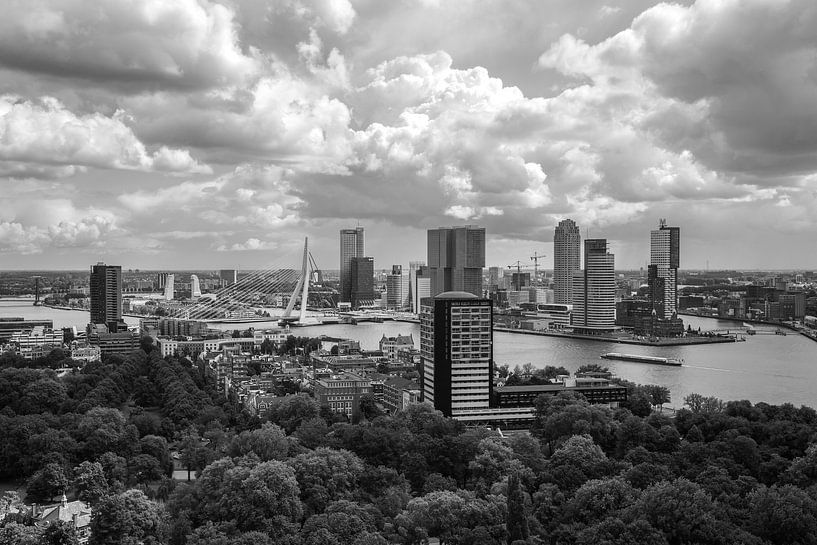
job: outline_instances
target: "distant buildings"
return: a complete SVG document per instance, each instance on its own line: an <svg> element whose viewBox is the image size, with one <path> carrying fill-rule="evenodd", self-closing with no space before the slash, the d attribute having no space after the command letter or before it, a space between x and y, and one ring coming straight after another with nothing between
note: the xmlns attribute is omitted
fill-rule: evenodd
<svg viewBox="0 0 817 545"><path fill-rule="evenodd" d="M364 231L363 227L358 227L351 229L340 229L340 302L352 302L351 260L356 257L364 257L365 253L364 244Z"/></svg>
<svg viewBox="0 0 817 545"><path fill-rule="evenodd" d="M423 300L420 314L421 328L422 395L424 400L430 402L446 416L453 417L474 410L485 410L489 409L493 384L493 353L492 302L466 292L446 292Z"/></svg>
<svg viewBox="0 0 817 545"><path fill-rule="evenodd" d="M191 298L196 298L201 297L202 293L198 276L194 274L195 275L191 275Z"/></svg>
<svg viewBox="0 0 817 545"><path fill-rule="evenodd" d="M414 340L412 335L410 334L406 336L402 335L398 335L395 337L386 337L384 334L379 342L379 347L384 356L390 361L398 361L398 352L403 348L414 348Z"/></svg>
<svg viewBox="0 0 817 545"><path fill-rule="evenodd" d="M393 265L391 273L386 278L386 308L392 310L402 310L404 303L404 289L402 269L401 265Z"/></svg>
<svg viewBox="0 0 817 545"><path fill-rule="evenodd" d="M374 259L371 257L354 257L350 259L350 271L349 275L350 291L350 300L352 307L356 309L362 306L368 306L372 305L375 298L374 287Z"/></svg>
<svg viewBox="0 0 817 545"><path fill-rule="evenodd" d="M484 228L472 226L431 229L427 232L428 271L431 282L431 295L435 296L441 293L451 291L464 291L479 297L483 296L482 271L485 264L486 233Z"/></svg>
<svg viewBox="0 0 817 545"><path fill-rule="evenodd" d="M573 300L573 274L580 269L580 230L574 221L570 219L560 221L555 229L554 240L554 302L558 304L571 304Z"/></svg>
<svg viewBox="0 0 817 545"><path fill-rule="evenodd" d="M113 266L100 262L91 267L90 278L90 323L95 324L105 324L110 332L116 332L126 328L122 318L122 273L121 266Z"/></svg>
<svg viewBox="0 0 817 545"><path fill-rule="evenodd" d="M350 372L344 372L314 379L314 386L315 397L321 406L326 406L333 412L337 412L347 415L351 420L355 421L359 418L361 397L372 392L371 380Z"/></svg>
<svg viewBox="0 0 817 545"><path fill-rule="evenodd" d="M164 292L164 296L165 300L170 301L175 298L175 274L168 274L166 280Z"/></svg>
<svg viewBox="0 0 817 545"><path fill-rule="evenodd" d="M219 271L219 279L222 286L223 287L231 286L237 282L237 271L234 269L223 269Z"/></svg>
<svg viewBox="0 0 817 545"><path fill-rule="evenodd" d="M573 273L573 324L574 330L589 332L601 330L612 330L615 326L615 293L616 289L614 255L607 252L607 239L587 239L584 246L584 269Z"/></svg>
<svg viewBox="0 0 817 545"><path fill-rule="evenodd" d="M660 318L671 318L673 314L677 312L677 275L679 264L680 228L676 227L667 227L663 218L659 225L659 229L651 231L650 262L648 269L648 281L649 291L652 308Z"/></svg>

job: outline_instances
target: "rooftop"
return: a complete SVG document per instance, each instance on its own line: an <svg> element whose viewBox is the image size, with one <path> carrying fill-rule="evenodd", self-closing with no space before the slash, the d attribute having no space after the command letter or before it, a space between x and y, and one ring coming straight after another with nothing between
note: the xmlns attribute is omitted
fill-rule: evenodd
<svg viewBox="0 0 817 545"><path fill-rule="evenodd" d="M449 291L441 293L434 297L434 299L478 299L478 297L472 293L463 291Z"/></svg>

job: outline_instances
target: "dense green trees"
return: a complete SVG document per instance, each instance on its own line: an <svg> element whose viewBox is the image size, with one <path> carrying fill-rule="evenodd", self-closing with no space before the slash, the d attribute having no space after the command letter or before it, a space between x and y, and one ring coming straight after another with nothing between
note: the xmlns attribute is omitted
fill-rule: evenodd
<svg viewBox="0 0 817 545"><path fill-rule="evenodd" d="M626 384L631 400L616 410L593 405L569 392L537 400L533 433L501 435L481 427L469 428L422 404L395 415L380 415L371 399L361 424L337 421L306 394L283 396L260 418L247 414L235 400L220 394L188 360L160 359L149 343L126 358L110 358L58 379L49 369L28 369L9 364L0 370L1 477L29 478L28 496L43 502L64 492L94 505L94 543L141 543L179 545L274 545L422 543L427 537L458 544L727 544L769 545L817 542L817 412L808 408L691 396L673 418L659 411L668 394L665 389ZM0 543L70 543L73 536L63 527L34 527L29 516L11 513L0 522ZM176 481L168 479L174 460L198 479ZM529 374L537 380L562 371L556 367ZM0 506L5 513L17 500L9 496Z"/></svg>

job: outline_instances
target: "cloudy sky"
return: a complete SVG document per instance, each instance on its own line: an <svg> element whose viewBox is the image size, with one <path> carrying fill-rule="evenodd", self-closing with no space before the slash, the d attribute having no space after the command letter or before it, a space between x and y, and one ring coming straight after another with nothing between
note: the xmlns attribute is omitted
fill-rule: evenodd
<svg viewBox="0 0 817 545"><path fill-rule="evenodd" d="M590 237L609 239L619 267L639 267L648 259L649 233L661 217L681 227L683 268L817 268L817 4L812 0L701 0L677 4L559 0L212 0L6 0L0 24L0 268L84 268L99 260L140 269L269 267L292 259L306 234L321 268L338 268L338 229L359 224L366 228L366 249L378 268L425 258L425 228L471 223L488 228L488 264L503 266L537 253L552 254L553 227L561 218L573 218Z"/></svg>

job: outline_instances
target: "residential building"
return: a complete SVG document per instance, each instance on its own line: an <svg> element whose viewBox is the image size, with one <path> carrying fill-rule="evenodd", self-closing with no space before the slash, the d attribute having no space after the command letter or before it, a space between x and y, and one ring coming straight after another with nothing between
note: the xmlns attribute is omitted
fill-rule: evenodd
<svg viewBox="0 0 817 545"><path fill-rule="evenodd" d="M653 309L660 318L671 318L673 314L677 312L677 272L679 267L680 227L668 227L665 220L661 219L657 230L651 231L650 264L648 271L648 282Z"/></svg>
<svg viewBox="0 0 817 545"><path fill-rule="evenodd" d="M421 328L422 394L424 400L431 403L446 416L455 417L465 411L489 409L493 382L494 367L493 360L492 301L467 292L443 292L442 294L423 300L420 315Z"/></svg>
<svg viewBox="0 0 817 545"><path fill-rule="evenodd" d="M171 318L160 318L158 321L158 334L162 336L169 336L174 337L178 336L203 337L208 334L208 326L206 322L197 320L187 320Z"/></svg>
<svg viewBox="0 0 817 545"><path fill-rule="evenodd" d="M90 324L105 324L110 332L117 332L127 328L122 319L122 273L121 266L106 265L105 263L100 262L91 267L90 278Z"/></svg>
<svg viewBox="0 0 817 545"><path fill-rule="evenodd" d="M406 347L413 348L414 344L413 335L404 336L399 334L395 337L388 337L384 334L379 343L380 350L389 361L397 361L399 350Z"/></svg>
<svg viewBox="0 0 817 545"><path fill-rule="evenodd" d="M419 314L422 300L423 299L431 296L431 279L428 272L428 267L423 266L416 273L413 285L412 313Z"/></svg>
<svg viewBox="0 0 817 545"><path fill-rule="evenodd" d="M135 332L126 331L109 332L106 326L99 324L89 324L88 339L88 344L98 347L102 356L113 354L125 355L140 349L140 334Z"/></svg>
<svg viewBox="0 0 817 545"><path fill-rule="evenodd" d="M427 233L427 244L429 275L431 279L431 297L450 291L464 291L479 297L483 297L482 272L485 262L486 233L484 228L473 226L430 229Z"/></svg>
<svg viewBox="0 0 817 545"><path fill-rule="evenodd" d="M371 381L359 375L348 372L344 372L314 379L314 396L321 406L326 406L332 411L347 415L353 422L359 418L360 410L360 400L362 396L371 393Z"/></svg>
<svg viewBox="0 0 817 545"><path fill-rule="evenodd" d="M72 348L70 354L71 360L80 361L87 363L92 362L101 361L101 350L99 346L94 346L88 345L86 346L77 346Z"/></svg>
<svg viewBox="0 0 817 545"><path fill-rule="evenodd" d="M421 394L420 386L416 382L400 377L389 377L383 380L383 388L382 403L386 410L392 413L404 410L409 406L420 402Z"/></svg>
<svg viewBox="0 0 817 545"><path fill-rule="evenodd" d="M349 278L351 286L350 293L350 301L354 310L364 306L371 306L375 300L374 283L374 261L372 257L354 257L350 259L350 271Z"/></svg>
<svg viewBox="0 0 817 545"><path fill-rule="evenodd" d="M584 244L584 260L585 268L573 274L573 284L574 300L572 316L572 324L575 330L591 333L596 331L611 330L615 328L615 294L616 288L614 255L607 252L607 239L587 239Z"/></svg>
<svg viewBox="0 0 817 545"><path fill-rule="evenodd" d="M351 229L340 229L340 302L352 302L351 259L357 257L364 257L364 231L363 227L358 227Z"/></svg>
<svg viewBox="0 0 817 545"><path fill-rule="evenodd" d="M64 331L61 329L49 329L39 326L29 331L20 331L12 333L10 337L10 342L16 344L19 348L19 353L28 359L34 359L47 354L55 348L62 348L64 339Z"/></svg>
<svg viewBox="0 0 817 545"><path fill-rule="evenodd" d="M38 327L46 329L53 329L53 320L26 320L21 317L4 317L0 319L0 341L9 340L14 332L29 332Z"/></svg>
<svg viewBox="0 0 817 545"><path fill-rule="evenodd" d="M580 257L580 231L574 220L566 219L559 222L555 229L554 236L554 302L558 304L573 304L573 275L581 268Z"/></svg>
<svg viewBox="0 0 817 545"><path fill-rule="evenodd" d="M53 523L62 523L73 529L77 538L77 543L84 545L89 542L91 531L91 522L92 508L84 502L79 500L68 502L64 493L59 504L45 507L40 511L35 504L32 509L36 526L44 528Z"/></svg>

